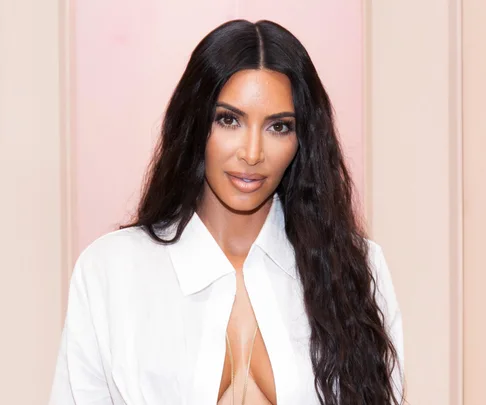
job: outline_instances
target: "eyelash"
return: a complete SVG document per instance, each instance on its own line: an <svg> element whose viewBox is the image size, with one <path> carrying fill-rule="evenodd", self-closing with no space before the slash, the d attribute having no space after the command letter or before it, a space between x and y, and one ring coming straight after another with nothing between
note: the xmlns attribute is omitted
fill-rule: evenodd
<svg viewBox="0 0 486 405"><path fill-rule="evenodd" d="M227 125L222 122L222 119L232 119L238 121L238 118L233 114L226 112L221 112L216 114L215 120L216 124L223 128L232 129L236 129L239 125ZM272 126L279 124L281 124L287 127L287 131L270 131L276 134L281 136L286 135L295 131L294 122L290 120L280 120L272 124Z"/></svg>

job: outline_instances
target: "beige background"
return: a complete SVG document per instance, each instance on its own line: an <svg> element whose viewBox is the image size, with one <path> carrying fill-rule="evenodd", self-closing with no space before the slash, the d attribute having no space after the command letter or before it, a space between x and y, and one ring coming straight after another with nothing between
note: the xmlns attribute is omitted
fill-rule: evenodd
<svg viewBox="0 0 486 405"><path fill-rule="evenodd" d="M484 313L486 306L486 275L484 261L484 231L486 224L486 162L484 155L486 148L486 45L486 2L479 0L444 0L432 2L416 1L399 2L367 1L366 79L367 161L366 205L373 238L383 245L391 268L404 315L406 376L408 385L408 401L412 404L448 404L481 405L485 403L484 386L486 379L486 317Z"/></svg>
<svg viewBox="0 0 486 405"><path fill-rule="evenodd" d="M465 405L483 405L486 401L484 390L486 379L486 293L485 234L486 224L486 74L486 3L482 0L463 0L463 62L464 152L464 348L464 383Z"/></svg>
<svg viewBox="0 0 486 405"><path fill-rule="evenodd" d="M462 184L461 29L460 1L441 0L432 2L416 1L398 2L368 1L367 69L368 169L367 206L373 239L382 245L392 272L403 314L405 335L405 364L409 403L414 404L460 404L462 399L462 280L463 276L462 255Z"/></svg>
<svg viewBox="0 0 486 405"><path fill-rule="evenodd" d="M486 304L482 234L486 226L485 150L486 60L486 4L483 0L394 1L364 1L363 13L365 64L363 87L366 129L364 187L366 209L372 237L383 246L394 280L404 317L406 377L410 404L484 405L482 390L486 377L486 317L482 311ZM72 3L68 1L0 0L0 164L2 228L0 243L0 318L3 324L0 339L0 403L34 405L46 403L59 341L69 276L75 248L72 223L77 201L73 200L72 181L76 166L71 129L76 128L75 99L71 85L76 72L72 49Z"/></svg>
<svg viewBox="0 0 486 405"><path fill-rule="evenodd" d="M52 380L53 362L59 343L59 328L63 317L61 302L66 285L64 256L66 251L62 230L64 205L61 183L64 171L63 158L66 154L63 148L62 118L60 77L62 31L58 0L0 0L0 181L1 187L0 210L1 214L0 249L0 404L39 405L47 403L47 392Z"/></svg>

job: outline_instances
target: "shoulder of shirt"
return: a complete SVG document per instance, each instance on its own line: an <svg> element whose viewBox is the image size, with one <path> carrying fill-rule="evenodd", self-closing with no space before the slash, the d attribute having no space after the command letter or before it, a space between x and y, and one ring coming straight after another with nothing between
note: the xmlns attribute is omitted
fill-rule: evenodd
<svg viewBox="0 0 486 405"><path fill-rule="evenodd" d="M368 246L368 259L373 273L379 273L385 271L387 272L386 263L384 260L384 255L382 247L376 242L370 239L365 239ZM379 277L381 274L375 274Z"/></svg>
<svg viewBox="0 0 486 405"><path fill-rule="evenodd" d="M381 252L382 251L382 247L376 242L370 239L367 239L366 237L365 241L367 242L369 248L370 254L376 254Z"/></svg>
<svg viewBox="0 0 486 405"><path fill-rule="evenodd" d="M124 267L137 258L148 257L155 247L164 249L164 246L157 244L142 228L137 226L112 231L104 234L96 238L83 249L76 260L75 268L79 267L83 268L82 272L91 272L90 268L102 268L106 270L111 267Z"/></svg>
<svg viewBox="0 0 486 405"><path fill-rule="evenodd" d="M372 273L376 286L376 298L378 303L382 309L388 316L392 316L397 311L398 307L397 298L393 282L391 273L382 248L379 244L369 239L366 239L369 247L368 256Z"/></svg>
<svg viewBox="0 0 486 405"><path fill-rule="evenodd" d="M118 254L122 253L127 251L122 251L119 249L128 249L129 252L138 247L148 247L152 241L147 233L141 228L141 227L138 226L134 227L125 228L108 232L96 238L83 249L80 255L89 255L98 257L113 253L113 249Z"/></svg>

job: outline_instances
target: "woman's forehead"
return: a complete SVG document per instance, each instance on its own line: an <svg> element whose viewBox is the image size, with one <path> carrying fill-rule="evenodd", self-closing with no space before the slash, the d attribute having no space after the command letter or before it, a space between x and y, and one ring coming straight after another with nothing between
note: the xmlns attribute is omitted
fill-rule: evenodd
<svg viewBox="0 0 486 405"><path fill-rule="evenodd" d="M277 111L265 111L271 113L282 111L293 111L293 105L291 83L287 76L279 72L262 69L254 69L250 70L242 70L236 73L230 78L221 91L217 101L232 105L249 114L253 108L268 110L279 110Z"/></svg>

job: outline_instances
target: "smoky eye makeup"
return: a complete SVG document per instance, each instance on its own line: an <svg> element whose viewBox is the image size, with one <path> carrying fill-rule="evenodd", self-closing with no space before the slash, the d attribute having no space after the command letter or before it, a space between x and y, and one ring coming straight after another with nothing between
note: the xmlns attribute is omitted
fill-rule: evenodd
<svg viewBox="0 0 486 405"><path fill-rule="evenodd" d="M238 117L234 114L228 111L224 110L225 111L220 111L216 112L214 121L218 125L224 128L234 129L240 126L239 125Z"/></svg>
<svg viewBox="0 0 486 405"><path fill-rule="evenodd" d="M239 117L235 114L227 110L221 111L216 111L214 120L217 125L223 128L230 129L235 129L240 127ZM295 121L291 119L286 119L282 118L277 120L270 124L266 127L268 131L278 135L283 135L290 134L295 132Z"/></svg>
<svg viewBox="0 0 486 405"><path fill-rule="evenodd" d="M295 132L295 122L292 120L288 120L282 119L278 121L277 121L270 126L270 128L275 128L271 131L277 134L282 135L289 134ZM283 128L281 127L285 128L282 130L276 128Z"/></svg>

